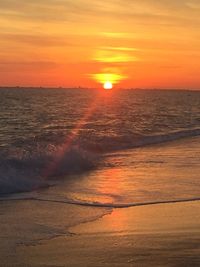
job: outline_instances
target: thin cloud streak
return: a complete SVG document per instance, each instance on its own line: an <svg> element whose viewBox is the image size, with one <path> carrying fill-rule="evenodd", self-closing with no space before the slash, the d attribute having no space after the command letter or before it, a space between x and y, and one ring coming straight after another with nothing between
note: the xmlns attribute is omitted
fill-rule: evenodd
<svg viewBox="0 0 200 267"><path fill-rule="evenodd" d="M57 36L51 35L53 36L45 35L34 35L28 34L30 35L22 34L6 33L8 34L1 34L1 36L4 42L6 41L10 41L13 42L13 41L30 45L30 44L36 46L73 46L76 45L67 41L66 42L66 37Z"/></svg>
<svg viewBox="0 0 200 267"><path fill-rule="evenodd" d="M171 23L176 23L190 22L199 21L198 16L194 17L189 14L188 11L192 13L192 9L198 8L198 3L190 1L170 1L172 0L164 1L164 0L157 3L157 1L146 1L134 2L129 0L127 1L112 1L112 0L104 2L97 0L92 1L82 0L68 0L64 1L58 0L50 1L52 0L32 0L28 1L22 0L1 0L0 12L1 16L8 17L15 19L38 21L39 20L53 22L58 21L79 21L85 17L87 21L92 18L97 17L119 19L128 18L134 21L142 20L146 17L146 20L163 24L171 21Z"/></svg>

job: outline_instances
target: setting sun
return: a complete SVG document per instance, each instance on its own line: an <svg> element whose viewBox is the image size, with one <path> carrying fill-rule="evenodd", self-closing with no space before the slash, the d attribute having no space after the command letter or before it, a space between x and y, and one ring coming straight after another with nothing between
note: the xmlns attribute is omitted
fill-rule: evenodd
<svg viewBox="0 0 200 267"><path fill-rule="evenodd" d="M103 88L106 89L112 89L113 88L113 84L110 82L108 81L104 83Z"/></svg>

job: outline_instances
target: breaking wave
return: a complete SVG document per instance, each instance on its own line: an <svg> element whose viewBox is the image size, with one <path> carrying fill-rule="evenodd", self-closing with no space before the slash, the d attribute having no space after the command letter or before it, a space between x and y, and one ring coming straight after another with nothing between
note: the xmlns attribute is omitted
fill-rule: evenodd
<svg viewBox="0 0 200 267"><path fill-rule="evenodd" d="M175 131L167 133L151 135L143 135L135 134L133 137L132 135L120 137L112 138L107 137L100 143L96 144L97 149L95 150L103 152L109 152L116 151L124 149L129 149L151 145L178 140L183 138L199 136L200 134L200 128L196 128L194 129L186 129L178 131Z"/></svg>
<svg viewBox="0 0 200 267"><path fill-rule="evenodd" d="M96 156L93 154L85 151L76 147L70 149L65 151L60 147L49 146L44 149L38 148L33 151L13 151L8 154L0 155L0 195L15 193L19 193L23 192L36 190L42 187L46 187L56 183L55 177L84 172L94 168L95 164Z"/></svg>
<svg viewBox="0 0 200 267"><path fill-rule="evenodd" d="M93 169L97 166L100 159L105 153L96 153L88 147L84 149L79 145L76 144L69 149L65 149L61 146L54 146L54 145L31 147L24 149L16 149L12 151L1 153L0 158L0 195L4 195L13 193L17 193L36 190L43 187L47 187L53 185L58 182L58 177L66 176L71 174L82 173ZM167 142L180 139L180 138L191 137L200 135L200 128L184 130L170 133L151 136L137 136L134 138L131 137L127 138L123 137L123 140L115 139L104 139L101 143L95 142L104 149L97 149L96 152L107 152L128 149ZM91 140L88 140L88 145L89 143Z"/></svg>

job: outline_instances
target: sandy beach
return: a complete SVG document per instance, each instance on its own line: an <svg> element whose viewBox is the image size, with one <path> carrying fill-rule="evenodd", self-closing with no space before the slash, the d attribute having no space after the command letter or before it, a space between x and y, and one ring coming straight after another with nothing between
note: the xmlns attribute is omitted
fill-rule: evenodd
<svg viewBox="0 0 200 267"><path fill-rule="evenodd" d="M57 236L49 239L40 240L32 244L19 244L12 246L7 237L5 227L4 230L4 236L7 247L3 245L1 237L1 261L0 266L86 266L144 266L200 266L200 201L193 202L153 205L119 209L115 209L110 213L96 220L89 222L76 225L68 228L66 233L61 233ZM20 235L19 226L18 229L11 222L8 231ZM7 205L6 210L10 204L8 202L1 205L2 212L2 206ZM83 213L87 212L87 208L82 207ZM16 213L15 222L18 215L21 218L20 212Z"/></svg>

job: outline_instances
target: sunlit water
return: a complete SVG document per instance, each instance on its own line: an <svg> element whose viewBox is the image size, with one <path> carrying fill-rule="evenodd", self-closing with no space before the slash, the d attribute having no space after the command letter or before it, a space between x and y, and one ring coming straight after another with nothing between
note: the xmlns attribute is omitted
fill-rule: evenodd
<svg viewBox="0 0 200 267"><path fill-rule="evenodd" d="M199 160L200 144L200 92L185 91L133 90L109 91L49 89L0 89L0 200L22 199L19 206L15 203L13 207L21 213L27 199L38 202L30 205L37 206L38 212L49 225L45 231L40 226L38 235L57 235L57 217L58 205L65 205L67 211L62 210L61 221L65 213L70 214L70 220L65 220L65 225L69 226L84 221L91 220L105 213L110 212L110 208L165 202L195 200L200 198ZM85 214L79 205L82 205L89 210ZM39 218L33 214L24 218L24 223L29 217ZM74 204L75 209L67 208L69 203ZM38 224L32 227L38 232ZM28 233L32 231L28 228Z"/></svg>
<svg viewBox="0 0 200 267"><path fill-rule="evenodd" d="M154 204L164 202L168 207L170 202L198 200L200 196L199 161L200 141L200 92L129 90L109 91L46 89L17 89L0 89L0 96L0 233L1 250L7 255L21 244L33 245L46 239L69 234L69 227L95 220L109 213L115 208ZM129 220L130 226L143 223L146 229L146 213L138 210L138 218L130 217L128 221L124 215L111 216L111 228L119 232L127 230ZM152 216L159 216L155 209ZM156 230L158 227L155 217Z"/></svg>

